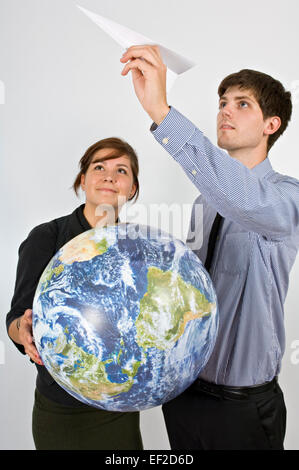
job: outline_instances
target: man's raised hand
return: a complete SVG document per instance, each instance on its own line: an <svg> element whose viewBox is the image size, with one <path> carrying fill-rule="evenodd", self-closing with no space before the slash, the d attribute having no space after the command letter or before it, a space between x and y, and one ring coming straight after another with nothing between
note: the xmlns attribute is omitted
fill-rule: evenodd
<svg viewBox="0 0 299 470"><path fill-rule="evenodd" d="M158 46L142 45L144 46L132 46L124 53L120 61L126 64L122 71L123 76L127 75L131 70L135 92L142 106L154 122L159 125L169 112L169 107L167 103L166 92L166 80L167 68L162 59Z"/></svg>

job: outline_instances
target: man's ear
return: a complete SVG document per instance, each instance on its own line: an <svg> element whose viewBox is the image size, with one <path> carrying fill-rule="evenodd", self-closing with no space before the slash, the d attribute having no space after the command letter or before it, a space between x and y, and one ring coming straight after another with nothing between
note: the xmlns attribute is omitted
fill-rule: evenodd
<svg viewBox="0 0 299 470"><path fill-rule="evenodd" d="M281 121L280 117L276 116L272 116L274 117L267 118L265 121L266 126L265 124L264 134L268 135L272 135L273 134L279 129L281 125Z"/></svg>
<svg viewBox="0 0 299 470"><path fill-rule="evenodd" d="M85 190L85 176L83 173L81 176L81 184L80 182L81 186L81 188L84 192Z"/></svg>

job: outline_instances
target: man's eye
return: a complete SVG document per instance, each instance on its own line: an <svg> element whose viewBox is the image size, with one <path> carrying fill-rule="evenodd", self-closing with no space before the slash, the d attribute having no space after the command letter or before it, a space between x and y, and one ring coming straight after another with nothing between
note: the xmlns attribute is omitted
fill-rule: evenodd
<svg viewBox="0 0 299 470"><path fill-rule="evenodd" d="M248 103L244 101L243 101L241 102L240 103L240 107L244 108L242 107L248 107Z"/></svg>
<svg viewBox="0 0 299 470"><path fill-rule="evenodd" d="M225 102L221 102L219 105L219 107L220 109L224 107L226 103Z"/></svg>

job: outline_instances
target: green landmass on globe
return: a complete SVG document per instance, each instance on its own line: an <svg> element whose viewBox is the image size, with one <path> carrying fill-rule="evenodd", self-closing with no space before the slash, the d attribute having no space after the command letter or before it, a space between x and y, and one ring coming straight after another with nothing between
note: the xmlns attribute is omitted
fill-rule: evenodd
<svg viewBox="0 0 299 470"><path fill-rule="evenodd" d="M61 379L61 370L51 358L51 353L48 358L51 365L52 374L56 381L62 385L66 385L78 393L78 392L90 399L97 401L103 399L106 395L110 396L114 396L120 393L129 391L133 384L133 380L141 363L136 361L131 370L126 369L122 371L129 377L127 381L123 383L112 383L109 379L105 369L106 365L112 362L112 358L105 361L100 361L95 355L87 353L80 347L76 343L73 336L68 342L65 335L61 335L53 344L48 344L49 351L55 347L55 354L60 354L65 357L63 372L68 379L65 383ZM121 348L120 350L118 354L121 354Z"/></svg>
<svg viewBox="0 0 299 470"><path fill-rule="evenodd" d="M215 303L210 303L202 293L196 288L190 284L185 282L178 273L170 271L165 272L156 267L149 267L147 279L148 281L147 290L140 302L140 313L136 321L137 337L137 344L145 350L151 347L163 350L171 348L184 332L185 328L187 322L209 314L215 306Z"/></svg>

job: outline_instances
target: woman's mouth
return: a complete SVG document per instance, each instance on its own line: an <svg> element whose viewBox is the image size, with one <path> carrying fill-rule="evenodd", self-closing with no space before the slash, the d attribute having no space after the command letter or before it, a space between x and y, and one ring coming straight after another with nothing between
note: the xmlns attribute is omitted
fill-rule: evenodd
<svg viewBox="0 0 299 470"><path fill-rule="evenodd" d="M108 188L99 188L98 190L103 192L107 192L116 193L116 191L112 189Z"/></svg>

